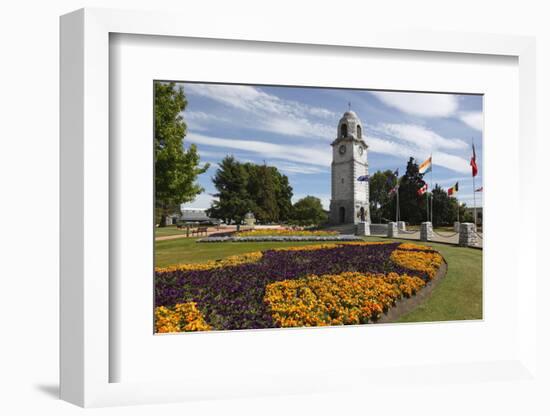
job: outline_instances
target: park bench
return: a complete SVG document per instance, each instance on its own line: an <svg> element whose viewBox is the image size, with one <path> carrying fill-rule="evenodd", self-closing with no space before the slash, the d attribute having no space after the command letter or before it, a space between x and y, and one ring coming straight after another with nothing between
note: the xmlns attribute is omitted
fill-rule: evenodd
<svg viewBox="0 0 550 416"><path fill-rule="evenodd" d="M208 229L207 227L199 227L197 228L192 230L192 235L196 235L194 234L201 235L203 232L206 236Z"/></svg>

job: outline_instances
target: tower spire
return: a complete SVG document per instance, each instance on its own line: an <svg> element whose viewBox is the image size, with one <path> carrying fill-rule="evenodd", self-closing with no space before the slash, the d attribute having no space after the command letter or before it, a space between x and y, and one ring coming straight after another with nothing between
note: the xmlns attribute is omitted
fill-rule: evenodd
<svg viewBox="0 0 550 416"><path fill-rule="evenodd" d="M348 111L351 111L351 102L348 102Z"/></svg>

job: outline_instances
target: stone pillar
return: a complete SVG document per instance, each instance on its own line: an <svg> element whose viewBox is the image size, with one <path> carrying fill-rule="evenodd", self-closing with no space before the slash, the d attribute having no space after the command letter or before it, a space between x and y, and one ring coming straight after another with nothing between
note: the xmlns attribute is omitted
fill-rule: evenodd
<svg viewBox="0 0 550 416"><path fill-rule="evenodd" d="M423 241L431 241L433 238L433 230L432 223L430 222L423 222L421 223L420 234L420 240Z"/></svg>
<svg viewBox="0 0 550 416"><path fill-rule="evenodd" d="M369 236L370 234L370 223L366 222L361 222L357 224L356 229L356 235L361 236Z"/></svg>
<svg viewBox="0 0 550 416"><path fill-rule="evenodd" d="M472 223L462 223L460 225L459 242L459 246L473 246L478 245L479 241L476 232L475 225Z"/></svg>
<svg viewBox="0 0 550 416"><path fill-rule="evenodd" d="M387 237L392 238L397 237L398 233L397 226L396 222L389 222L388 225L387 233Z"/></svg>
<svg viewBox="0 0 550 416"><path fill-rule="evenodd" d="M454 232L460 232L460 227L461 223L457 221L455 221L454 224Z"/></svg>
<svg viewBox="0 0 550 416"><path fill-rule="evenodd" d="M397 229L399 230L406 231L406 225L404 221L398 221L397 224Z"/></svg>

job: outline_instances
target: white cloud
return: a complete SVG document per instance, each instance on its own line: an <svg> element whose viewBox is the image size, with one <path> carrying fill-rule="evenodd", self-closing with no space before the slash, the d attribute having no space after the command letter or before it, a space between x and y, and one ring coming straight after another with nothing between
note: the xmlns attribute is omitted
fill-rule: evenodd
<svg viewBox="0 0 550 416"><path fill-rule="evenodd" d="M446 168L457 172L466 173L471 172L469 161L458 156L457 156L442 152L434 152L432 156L432 163L435 165L441 166Z"/></svg>
<svg viewBox="0 0 550 416"><path fill-rule="evenodd" d="M449 94L419 93L393 92L387 92L381 91L379 92L372 92L379 100L388 106L393 107L405 113L417 116L426 117L448 117L454 114L458 108L458 100L457 96Z"/></svg>
<svg viewBox="0 0 550 416"><path fill-rule="evenodd" d="M202 192L204 193L198 194L194 201L188 203L182 204L182 208L210 208L211 204L211 203L215 198L210 194L206 192Z"/></svg>
<svg viewBox="0 0 550 416"><path fill-rule="evenodd" d="M328 168L323 168L315 166L308 165L295 163L285 162L277 162L277 168L281 171L290 175L295 174L317 174L325 172L329 172Z"/></svg>
<svg viewBox="0 0 550 416"><path fill-rule="evenodd" d="M373 127L373 130L386 134L398 139L406 141L422 149L429 151L432 149L437 149L458 150L468 148L468 144L462 140L454 138L445 138L421 125L405 124L390 124L384 123Z"/></svg>
<svg viewBox="0 0 550 416"><path fill-rule="evenodd" d="M331 152L310 147L300 146L286 146L262 141L244 140L214 137L191 133L187 136L187 140L195 144L219 147L226 149L231 149L240 150L257 154L266 159L279 159L288 161L320 166L330 166L331 160Z"/></svg>
<svg viewBox="0 0 550 416"><path fill-rule="evenodd" d="M385 154L392 156L399 156L404 158L413 157L420 163L429 157L430 153L423 149L416 146L412 146L408 143L400 143L377 137L370 136L367 140L370 152ZM444 152L438 151L434 151L432 155L432 164L437 165L461 173L466 173L470 172L469 161L460 157Z"/></svg>
<svg viewBox="0 0 550 416"><path fill-rule="evenodd" d="M231 120L214 114L197 111L185 111L180 114L183 116L189 130L199 130L201 131L209 129L213 123L224 123L231 122Z"/></svg>
<svg viewBox="0 0 550 416"><path fill-rule="evenodd" d="M264 92L257 88L251 86L235 85L199 84L185 84L186 92L211 99L253 116L254 124L249 126L261 130L285 135L305 137L319 137L331 140L335 134L335 126L339 115L325 108L316 107L290 100L285 100L273 95ZM207 115L203 113L194 116L199 119L190 121L197 123L199 129L205 126L204 122ZM234 123L238 121L242 127L242 119L225 119L222 121Z"/></svg>
<svg viewBox="0 0 550 416"><path fill-rule="evenodd" d="M472 128L482 132L483 129L483 113L481 112L460 112L459 115L460 120Z"/></svg>

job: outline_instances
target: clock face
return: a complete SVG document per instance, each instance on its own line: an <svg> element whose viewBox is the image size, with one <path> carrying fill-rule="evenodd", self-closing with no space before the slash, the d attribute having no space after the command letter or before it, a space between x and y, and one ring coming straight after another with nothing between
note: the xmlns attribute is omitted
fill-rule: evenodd
<svg viewBox="0 0 550 416"><path fill-rule="evenodd" d="M339 153L342 155L344 155L346 151L346 146L344 145L340 145L339 149Z"/></svg>
<svg viewBox="0 0 550 416"><path fill-rule="evenodd" d="M358 152L361 157L363 154L363 147L359 147Z"/></svg>

